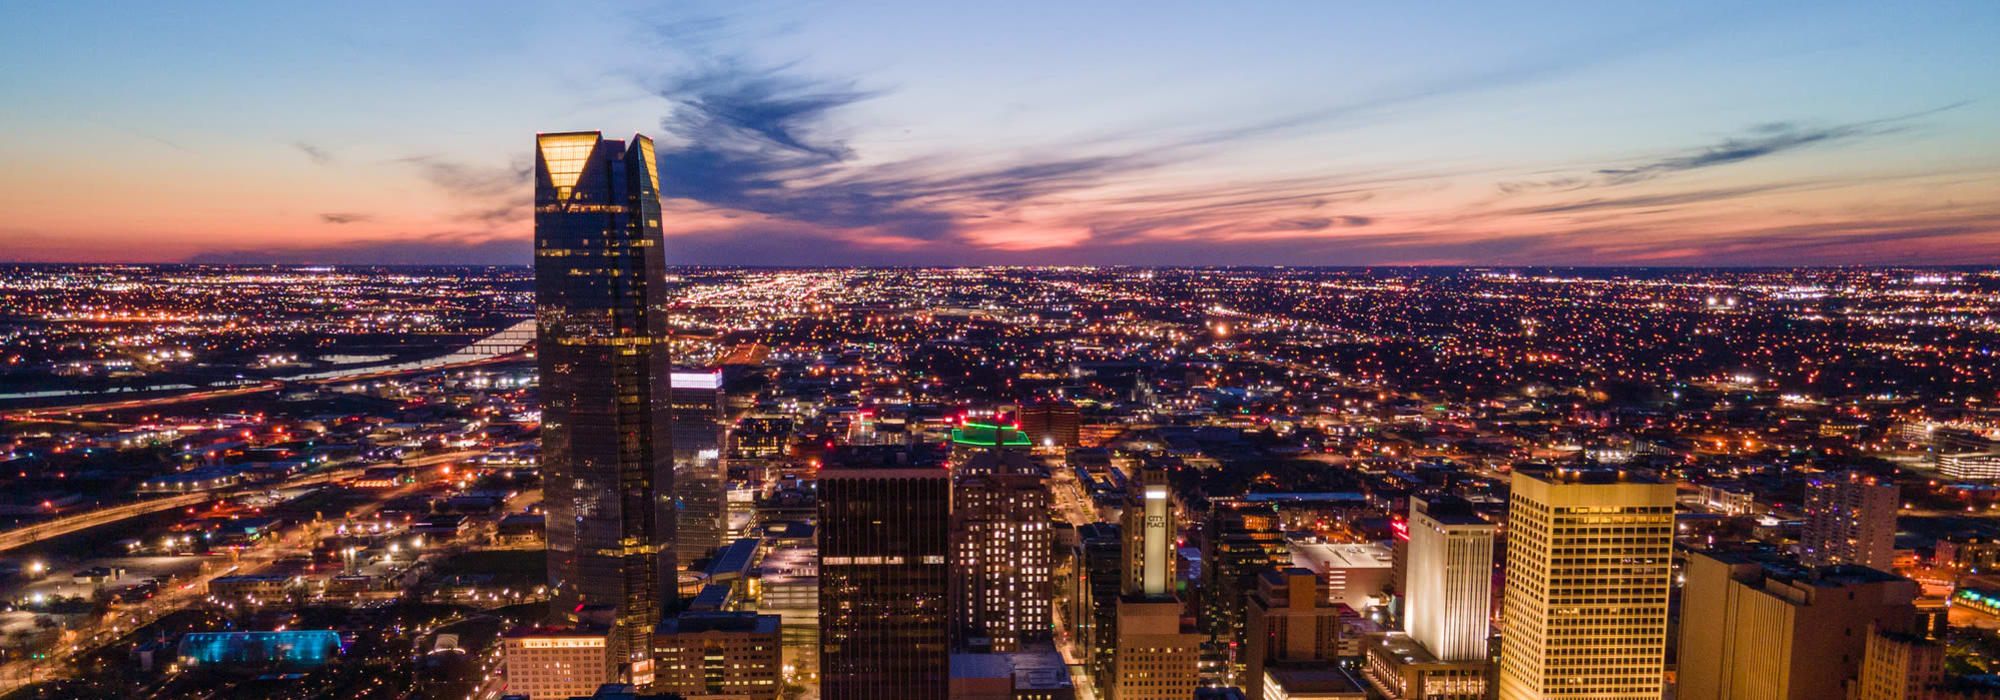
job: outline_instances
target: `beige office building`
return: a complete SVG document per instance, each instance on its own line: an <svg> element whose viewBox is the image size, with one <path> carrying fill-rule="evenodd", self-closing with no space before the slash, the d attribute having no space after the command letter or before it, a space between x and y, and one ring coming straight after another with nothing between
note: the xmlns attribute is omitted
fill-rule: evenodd
<svg viewBox="0 0 2000 700"><path fill-rule="evenodd" d="M1191 697L1199 680L1200 643L1205 639L1184 621L1183 604L1173 592L1175 520L1171 493L1164 472L1148 469L1130 479L1124 518L1123 589L1116 611L1117 637L1111 672L1116 680L1109 689L1109 700L1184 700Z"/></svg>
<svg viewBox="0 0 2000 700"><path fill-rule="evenodd" d="M559 700L592 694L601 684L616 682L614 660L608 654L609 630L536 629L512 631L504 637L504 658L506 670L506 694L524 695L533 700Z"/></svg>
<svg viewBox="0 0 2000 700"><path fill-rule="evenodd" d="M1808 567L1768 553L1752 551L1690 552L1684 571L1676 686L1679 697L1721 700L1814 700L1843 697L1847 684L1857 679L1872 628L1905 629L1915 619L1916 582L1862 566Z"/></svg>
<svg viewBox="0 0 2000 700"><path fill-rule="evenodd" d="M1334 666L1340 647L1341 607L1326 601L1323 582L1309 569L1293 567L1280 571L1266 571L1258 576L1258 589L1248 600L1245 650L1243 656L1247 671L1244 675L1245 695L1251 698L1265 698L1266 668L1286 663Z"/></svg>
<svg viewBox="0 0 2000 700"><path fill-rule="evenodd" d="M1632 478L1619 470L1516 470L1512 481L1498 694L1499 700L1657 700L1662 696L1676 491L1673 485Z"/></svg>
<svg viewBox="0 0 2000 700"><path fill-rule="evenodd" d="M1945 648L1943 643L1918 636L1875 629L1868 636L1860 676L1848 698L1854 700L1955 700L1956 696L1947 694L1938 688L1947 678L1944 670Z"/></svg>
<svg viewBox="0 0 2000 700"><path fill-rule="evenodd" d="M1371 635L1365 648L1361 675L1386 700L1485 700L1489 686L1490 665L1486 659L1455 661L1440 660L1414 639L1399 631Z"/></svg>

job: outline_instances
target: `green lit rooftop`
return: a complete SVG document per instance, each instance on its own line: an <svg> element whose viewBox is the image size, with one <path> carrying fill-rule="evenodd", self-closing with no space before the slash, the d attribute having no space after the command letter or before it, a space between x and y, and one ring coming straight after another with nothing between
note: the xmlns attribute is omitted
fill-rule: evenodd
<svg viewBox="0 0 2000 700"><path fill-rule="evenodd" d="M1025 435L1015 428L990 424L969 422L951 431L951 440L955 444L983 447L1030 447L1032 442Z"/></svg>

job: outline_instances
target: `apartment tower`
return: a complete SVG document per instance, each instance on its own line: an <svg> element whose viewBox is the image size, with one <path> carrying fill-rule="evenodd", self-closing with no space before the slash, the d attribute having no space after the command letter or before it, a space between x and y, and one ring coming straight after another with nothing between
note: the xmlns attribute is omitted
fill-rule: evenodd
<svg viewBox="0 0 2000 700"><path fill-rule="evenodd" d="M1814 566L1853 564L1888 571L1892 567L1897 512L1900 506L1897 485L1852 472L1815 478L1807 484L1804 501L1806 519L1800 545L1801 562Z"/></svg>

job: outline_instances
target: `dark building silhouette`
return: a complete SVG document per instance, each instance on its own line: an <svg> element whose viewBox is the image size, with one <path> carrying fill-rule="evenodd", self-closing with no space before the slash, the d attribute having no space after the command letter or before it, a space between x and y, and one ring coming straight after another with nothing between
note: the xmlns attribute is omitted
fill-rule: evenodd
<svg viewBox="0 0 2000 700"><path fill-rule="evenodd" d="M899 699L916 700L945 699L949 688L950 569L949 544L951 481L943 451L931 446L846 446L829 454L819 480L820 612L820 696L828 700Z"/></svg>
<svg viewBox="0 0 2000 700"><path fill-rule="evenodd" d="M1019 410L1020 429L1035 446L1073 447L1080 445L1080 410L1075 404L1064 402L1046 402L1021 406Z"/></svg>
<svg viewBox="0 0 2000 700"><path fill-rule="evenodd" d="M1246 604L1258 587L1261 574L1289 567L1292 562L1291 554L1276 512L1269 504L1233 499L1222 499L1211 502L1204 521L1202 535L1204 632L1223 649L1238 652L1245 648ZM1241 678L1238 672L1245 668L1243 657L1237 652L1237 658L1230 659L1229 677L1240 683L1256 682Z"/></svg>
<svg viewBox="0 0 2000 700"><path fill-rule="evenodd" d="M1086 523L1078 527L1075 558L1077 563L1076 580L1072 585L1071 612L1067 616L1077 648L1096 686L1107 687L1113 683L1112 668L1117 639L1117 609L1121 593L1125 564L1122 556L1123 537L1118 523Z"/></svg>
<svg viewBox="0 0 2000 700"><path fill-rule="evenodd" d="M535 204L535 289L550 583L557 615L572 617L587 606L609 606L615 623L609 650L620 675L641 686L652 683L651 639L665 600L673 594L674 570L668 335L656 162L650 139L636 135L630 143L603 139L597 131L538 135Z"/></svg>

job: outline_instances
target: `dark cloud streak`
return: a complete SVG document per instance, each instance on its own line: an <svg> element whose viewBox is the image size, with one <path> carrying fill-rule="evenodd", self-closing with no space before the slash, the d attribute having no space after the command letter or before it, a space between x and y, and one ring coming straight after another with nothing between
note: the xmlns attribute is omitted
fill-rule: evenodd
<svg viewBox="0 0 2000 700"><path fill-rule="evenodd" d="M294 148L306 155L314 164L324 166L331 165L335 160L332 154L312 144L302 141L293 143Z"/></svg>

